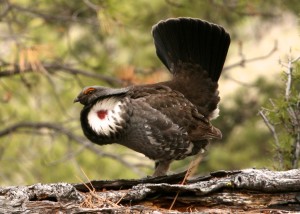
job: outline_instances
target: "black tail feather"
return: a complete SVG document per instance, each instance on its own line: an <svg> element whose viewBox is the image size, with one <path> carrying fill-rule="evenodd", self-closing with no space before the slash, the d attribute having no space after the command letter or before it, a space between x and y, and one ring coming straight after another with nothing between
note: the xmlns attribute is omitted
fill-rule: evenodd
<svg viewBox="0 0 300 214"><path fill-rule="evenodd" d="M175 19L169 19L165 21L161 21L157 25L153 26L152 32L156 48L156 52L158 56L165 65L173 74L175 72L177 63L191 63L200 65L203 69L207 71L210 78L214 81L218 81L225 61L230 42L230 35L220 26L203 21L199 19L185 18L177 18Z"/></svg>

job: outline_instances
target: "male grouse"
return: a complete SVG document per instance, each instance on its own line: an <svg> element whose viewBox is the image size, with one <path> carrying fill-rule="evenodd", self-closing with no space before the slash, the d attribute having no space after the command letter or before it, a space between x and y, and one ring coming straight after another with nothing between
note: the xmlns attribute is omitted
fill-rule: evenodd
<svg viewBox="0 0 300 214"><path fill-rule="evenodd" d="M157 55L174 77L169 81L152 84L139 85L116 89L99 86L90 86L83 89L74 102L79 102L84 105L80 118L83 131L86 137L94 143L101 145L115 143L120 144L143 154L149 158L154 160L156 164L154 176L165 175L172 160L179 160L198 153L204 148L212 138L218 139L222 137L220 130L212 126L210 121L218 116L218 103L220 99L218 95L218 82L224 63L230 43L230 36L222 27L199 19L189 18L172 18L160 22L151 28Z"/></svg>

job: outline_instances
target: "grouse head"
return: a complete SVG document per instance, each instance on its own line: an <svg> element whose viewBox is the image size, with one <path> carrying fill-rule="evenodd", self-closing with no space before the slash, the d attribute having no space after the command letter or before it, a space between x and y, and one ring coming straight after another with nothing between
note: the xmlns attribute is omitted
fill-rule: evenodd
<svg viewBox="0 0 300 214"><path fill-rule="evenodd" d="M125 93L128 89L124 88L119 89L115 89L99 86L90 86L83 88L83 89L74 101L75 102L79 102L85 106L92 104L97 100L99 100L104 99L108 97L115 96Z"/></svg>
<svg viewBox="0 0 300 214"><path fill-rule="evenodd" d="M106 138L113 138L123 126L125 122L124 116L125 110L123 107L124 103L123 98L128 89L126 88L115 89L98 86L90 86L84 88L73 102L79 102L84 105L81 115L81 119L82 127L86 136L93 141L100 141ZM100 144L106 144L104 141Z"/></svg>

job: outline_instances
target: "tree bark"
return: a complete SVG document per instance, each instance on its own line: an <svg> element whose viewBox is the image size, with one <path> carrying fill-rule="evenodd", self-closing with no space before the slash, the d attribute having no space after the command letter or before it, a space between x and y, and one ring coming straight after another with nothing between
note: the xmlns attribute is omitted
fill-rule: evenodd
<svg viewBox="0 0 300 214"><path fill-rule="evenodd" d="M47 184L36 184L29 186L22 186L4 187L0 188L0 213L54 213L58 212L67 213L126 213L130 212L135 213L169 213L192 212L218 213L231 212L245 212L254 213L258 212L271 213L287 213L300 211L300 169L296 169L287 171L272 171L265 169L247 169L235 171L221 171L213 172L208 175L192 178L181 184L186 173L181 173L173 175L153 178L152 177L134 180L92 181L86 184L69 184L65 183Z"/></svg>

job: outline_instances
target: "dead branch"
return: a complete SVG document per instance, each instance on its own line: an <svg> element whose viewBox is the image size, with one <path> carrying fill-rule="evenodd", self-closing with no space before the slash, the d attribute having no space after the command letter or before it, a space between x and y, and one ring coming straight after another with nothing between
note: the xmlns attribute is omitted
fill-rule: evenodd
<svg viewBox="0 0 300 214"><path fill-rule="evenodd" d="M287 64L285 64L280 61L280 64L284 67L286 68L287 81L286 83L285 98L287 102L289 100L289 96L291 91L292 81L293 74L294 64L295 63L300 59L300 56L294 59L292 57L292 53L290 48L290 52L288 56L288 60Z"/></svg>
<svg viewBox="0 0 300 214"><path fill-rule="evenodd" d="M83 24L87 24L98 27L99 25L99 23L96 14L95 17L91 19L87 19L79 18L78 15L74 14L69 15L57 14L52 14L40 11L35 9L23 7L17 4L12 3L8 1L6 1L7 7L11 10L17 11L17 12L35 16L43 19L46 21L52 21L65 23L66 22L74 22Z"/></svg>
<svg viewBox="0 0 300 214"><path fill-rule="evenodd" d="M48 129L64 135L68 137L71 140L83 146L83 147L88 149L98 155L104 157L108 157L113 159L119 162L125 166L131 169L136 173L141 176L144 175L138 168L139 167L134 164L132 164L124 159L118 155L113 155L115 154L105 152L102 150L100 150L100 147L92 143L91 143L83 137L75 134L75 133L65 127L61 125L56 123L46 122L20 122L7 127L1 130L0 131L0 138L3 137L12 133L30 129L31 130L35 130Z"/></svg>
<svg viewBox="0 0 300 214"><path fill-rule="evenodd" d="M0 14L0 19L1 21L3 17L4 18L8 13L11 9L10 3L9 5L7 1L2 1L6 3L2 3L3 7L2 5L2 10Z"/></svg>
<svg viewBox="0 0 300 214"><path fill-rule="evenodd" d="M282 169L283 169L283 155L281 151L280 146L279 140L275 127L269 120L266 116L262 109L261 111L260 109L259 114L262 118L264 122L268 128L272 135L273 136L276 149L278 162L279 164L279 168Z"/></svg>
<svg viewBox="0 0 300 214"><path fill-rule="evenodd" d="M244 54L243 53L242 43L239 47L240 47L239 52L240 57L241 57L240 61L237 62L230 65L224 67L223 70L224 71L226 71L236 67L245 67L246 64L257 61L261 60L266 59L271 56L271 55L277 51L278 47L277 41L274 41L274 45L272 49L266 54L261 56L254 57L252 58L246 59Z"/></svg>
<svg viewBox="0 0 300 214"><path fill-rule="evenodd" d="M91 78L94 78L107 83L107 84L115 86L117 85L121 85L123 82L119 79L108 76L101 74L89 71L82 70L74 68L68 65L66 65L55 63L42 63L41 66L48 72L53 74L59 72L64 72L73 75L79 75ZM10 77L16 75L18 75L34 71L34 69L27 65L24 69L20 69L20 68L17 64L9 65L6 64L5 67L13 67L13 69L5 69L3 68L0 72L0 78Z"/></svg>

